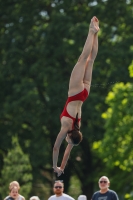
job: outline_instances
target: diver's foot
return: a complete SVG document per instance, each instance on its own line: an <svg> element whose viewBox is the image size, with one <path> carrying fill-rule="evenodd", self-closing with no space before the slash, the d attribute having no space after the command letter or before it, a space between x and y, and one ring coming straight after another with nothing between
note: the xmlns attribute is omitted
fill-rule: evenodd
<svg viewBox="0 0 133 200"><path fill-rule="evenodd" d="M99 20L94 16L91 20L91 21L90 25L89 30L95 34L96 33L100 30L99 25Z"/></svg>

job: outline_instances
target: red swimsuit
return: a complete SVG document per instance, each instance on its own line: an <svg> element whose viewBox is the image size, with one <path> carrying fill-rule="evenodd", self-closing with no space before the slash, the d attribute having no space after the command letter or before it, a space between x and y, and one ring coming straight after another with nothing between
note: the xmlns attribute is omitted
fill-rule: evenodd
<svg viewBox="0 0 133 200"><path fill-rule="evenodd" d="M60 119L64 116L71 118L73 121L73 125L74 123L74 122L76 118L75 118L70 115L68 114L70 113L68 113L66 108L69 102L73 101L77 101L78 100L84 102L88 96L88 92L85 88L83 91L73 96L68 97L67 101L66 102L64 109L60 116ZM81 120L79 117L78 122Z"/></svg>

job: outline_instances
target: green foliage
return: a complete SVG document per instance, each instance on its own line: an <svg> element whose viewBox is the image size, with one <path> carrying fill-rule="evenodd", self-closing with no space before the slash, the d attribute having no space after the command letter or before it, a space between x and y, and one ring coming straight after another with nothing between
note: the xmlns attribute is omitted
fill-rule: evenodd
<svg viewBox="0 0 133 200"><path fill-rule="evenodd" d="M114 164L124 170L130 171L132 170L133 162L133 151L132 147L133 129L132 127L133 119L132 113L133 107L132 108L133 102L133 85L130 83L125 84L123 83L118 83L120 84L115 84L115 85L112 90L108 95L106 99L106 101L109 106L109 107L106 112L102 115L106 120L106 126L105 124L106 132L104 138L104 140L102 140L102 149L101 149L106 156L105 157L105 161L107 161L109 166L111 163L111 167ZM112 155L110 155L110 154L110 149L112 153ZM110 143L113 145L106 145ZM105 150L106 147L106 152Z"/></svg>
<svg viewBox="0 0 133 200"><path fill-rule="evenodd" d="M68 192L68 194L74 198L74 199L78 199L78 196L82 194L81 187L81 185L78 178L76 177L78 176L72 176L70 180L70 186Z"/></svg>
<svg viewBox="0 0 133 200"><path fill-rule="evenodd" d="M15 180L18 181L21 187L20 191L19 191L24 197L28 199L30 191L31 191L32 183L32 169L30 164L29 157L28 155L24 154L18 142L17 136L12 138L12 143L13 147L12 149L8 149L8 151L7 155L5 155L4 159L4 163L3 168L1 173L0 184L0 193L3 200L9 193L9 183Z"/></svg>
<svg viewBox="0 0 133 200"><path fill-rule="evenodd" d="M125 198L127 198L127 199L132 197L132 185L133 187L132 181L131 181L133 177L131 171L132 173L133 163L133 150L132 145L133 139L133 126L132 128L133 120L133 87L132 83L117 83L108 94L106 101L108 107L107 111L102 114L102 116L105 120L106 121L105 126L105 134L103 140L98 142L95 142L94 147L94 149L99 151L101 157L105 163L108 170L113 171L114 171L114 174L112 178L114 182L118 180L118 178L122 180L114 187L118 190L125 184L129 186L124 188L121 194L125 194Z"/></svg>
<svg viewBox="0 0 133 200"><path fill-rule="evenodd" d="M132 62L129 67L130 78L131 77L133 77L133 59Z"/></svg>

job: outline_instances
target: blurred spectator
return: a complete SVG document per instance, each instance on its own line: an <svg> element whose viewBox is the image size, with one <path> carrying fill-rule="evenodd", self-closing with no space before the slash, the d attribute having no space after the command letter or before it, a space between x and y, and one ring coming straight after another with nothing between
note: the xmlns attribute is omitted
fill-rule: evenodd
<svg viewBox="0 0 133 200"><path fill-rule="evenodd" d="M53 191L55 195L50 196L48 200L73 200L75 199L70 196L64 193L63 194L64 188L64 183L63 185L62 181L58 180L59 181L55 181L53 189Z"/></svg>
<svg viewBox="0 0 133 200"><path fill-rule="evenodd" d="M19 193L20 186L18 182L16 181L12 181L9 185L9 190L11 193L11 190L15 187L17 187ZM18 195L16 199L14 200L25 200L25 197L21 195L18 193ZM9 200L7 199L11 196L10 195L9 193L9 196L6 197L5 198L4 200Z"/></svg>
<svg viewBox="0 0 133 200"><path fill-rule="evenodd" d="M117 193L114 191L109 189L110 183L109 179L107 178L109 177L103 176L99 179L99 180L98 182L100 190L94 193L92 197L92 200L119 200Z"/></svg>
<svg viewBox="0 0 133 200"><path fill-rule="evenodd" d="M87 200L87 197L84 195L80 195L78 198L78 200Z"/></svg>
<svg viewBox="0 0 133 200"><path fill-rule="evenodd" d="M40 200L38 196L33 196L29 199L32 200Z"/></svg>

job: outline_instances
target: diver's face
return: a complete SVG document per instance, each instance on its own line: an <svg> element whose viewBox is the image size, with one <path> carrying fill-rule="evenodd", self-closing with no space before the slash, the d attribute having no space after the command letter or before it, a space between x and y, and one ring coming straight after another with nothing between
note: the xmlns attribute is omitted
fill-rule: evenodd
<svg viewBox="0 0 133 200"><path fill-rule="evenodd" d="M71 138L70 140L69 134L67 134L66 139L67 143L69 144L73 144Z"/></svg>

